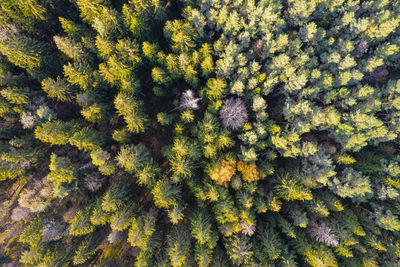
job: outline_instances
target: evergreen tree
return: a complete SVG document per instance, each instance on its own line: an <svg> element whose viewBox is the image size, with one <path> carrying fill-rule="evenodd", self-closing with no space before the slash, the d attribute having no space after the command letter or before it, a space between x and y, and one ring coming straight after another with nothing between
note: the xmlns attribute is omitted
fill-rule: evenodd
<svg viewBox="0 0 400 267"><path fill-rule="evenodd" d="M143 114L142 109L141 103L134 99L135 98L123 93L119 93L114 101L115 107L120 115L124 117L128 130L134 133L139 133L144 131L148 121L147 117Z"/></svg>
<svg viewBox="0 0 400 267"><path fill-rule="evenodd" d="M73 124L69 122L53 121L55 122L46 122L39 126L35 128L35 137L44 142L46 142L55 145L63 145L67 144L72 136L71 130L73 129Z"/></svg>
<svg viewBox="0 0 400 267"><path fill-rule="evenodd" d="M171 265L175 267L184 266L190 263L190 235L188 229L182 224L178 224L180 225L173 226L168 236L168 248L167 250Z"/></svg>
<svg viewBox="0 0 400 267"><path fill-rule="evenodd" d="M36 79L40 81L49 75L50 76L56 73L59 66L59 63L57 59L53 57L52 53L46 49L44 44L39 41L26 37L14 37L12 38L7 38L0 41L0 52L6 56L10 62L24 69Z"/></svg>
<svg viewBox="0 0 400 267"><path fill-rule="evenodd" d="M101 240L96 233L93 233L93 234L86 236L84 240L82 242L78 247L73 258L73 264L77 265L79 264L83 264L95 254L97 250Z"/></svg>
<svg viewBox="0 0 400 267"><path fill-rule="evenodd" d="M396 266L400 258L399 230L400 158L398 154L398 138L400 131L400 84L398 63L400 59L400 10L397 1L308 1L304 0L272 1L213 0L201 1L132 0L128 1L90 0L0 0L0 265L59 266L346 266Z"/></svg>
<svg viewBox="0 0 400 267"><path fill-rule="evenodd" d="M73 236L77 236L86 235L93 232L95 228L92 224L91 225L90 219L92 208L90 205L85 208L78 211L75 216L71 223L69 230L69 234Z"/></svg>
<svg viewBox="0 0 400 267"><path fill-rule="evenodd" d="M248 265L252 263L253 250L252 252L251 248L251 245L247 242L249 242L248 238L245 236L235 235L235 236L228 239L225 243L226 249L231 260L235 265L243 265L241 264Z"/></svg>
<svg viewBox="0 0 400 267"><path fill-rule="evenodd" d="M47 78L43 80L42 81L42 88L49 96L50 97L55 98L60 101L71 101L73 98L72 94L73 90L69 84L63 79L57 76L57 80L55 80L51 78Z"/></svg>
<svg viewBox="0 0 400 267"><path fill-rule="evenodd" d="M114 212L118 210L129 198L132 191L132 186L124 182L120 182L115 184L106 192L102 199L102 209L107 212Z"/></svg>

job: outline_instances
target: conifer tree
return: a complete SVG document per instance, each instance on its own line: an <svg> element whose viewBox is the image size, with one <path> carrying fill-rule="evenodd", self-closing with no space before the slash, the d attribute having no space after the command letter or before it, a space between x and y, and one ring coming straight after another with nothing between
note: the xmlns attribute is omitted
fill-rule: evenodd
<svg viewBox="0 0 400 267"><path fill-rule="evenodd" d="M208 243L210 243L212 239L212 226L210 222L210 220L205 213L205 212L198 210L200 211L198 211L192 215L191 224L191 232L193 237L196 238L197 242L201 245Z"/></svg>
<svg viewBox="0 0 400 267"><path fill-rule="evenodd" d="M252 263L252 260L253 252L251 249L251 244L249 244L249 242L248 237L239 235L235 235L235 236L228 239L225 244L229 257L234 264L237 265L243 265L241 264L247 265Z"/></svg>
<svg viewBox="0 0 400 267"><path fill-rule="evenodd" d="M53 121L55 122L46 122L39 126L35 128L35 137L44 142L46 142L55 145L63 145L67 144L72 136L71 129L72 131L73 125L73 124L69 122Z"/></svg>
<svg viewBox="0 0 400 267"><path fill-rule="evenodd" d="M83 48L81 44L76 42L70 38L68 37L54 36L53 38L59 50L61 51L70 58L76 60L82 60L84 56L84 52Z"/></svg>
<svg viewBox="0 0 400 267"><path fill-rule="evenodd" d="M144 114L142 110L142 104L133 97L123 93L119 93L114 101L115 107L120 115L124 117L128 130L134 133L139 133L144 131L148 121L147 117Z"/></svg>
<svg viewBox="0 0 400 267"><path fill-rule="evenodd" d="M120 182L115 184L110 188L109 189L103 197L102 200L102 209L107 212L114 212L121 208L124 203L128 200L132 191L132 186L129 184L125 182Z"/></svg>
<svg viewBox="0 0 400 267"><path fill-rule="evenodd" d="M97 233L93 233L93 234L86 236L84 240L82 242L78 247L73 258L73 264L78 265L78 264L82 264L84 263L94 255L100 244L101 239L98 237Z"/></svg>
<svg viewBox="0 0 400 267"><path fill-rule="evenodd" d="M400 81L399 77L400 25L399 6L396 1L308 1L304 0L270 1L213 0L201 1L132 0L128 1L91 0L0 0L0 265L59 266L319 266L395 266L400 258L399 230L400 160L397 141L400 131Z"/></svg>
<svg viewBox="0 0 400 267"><path fill-rule="evenodd" d="M49 96L50 97L55 98L60 101L71 101L73 97L72 94L73 90L69 84L63 79L57 76L57 80L55 80L51 78L47 78L43 80L42 81L42 88Z"/></svg>
<svg viewBox="0 0 400 267"><path fill-rule="evenodd" d="M190 263L190 235L188 229L182 224L178 224L180 225L173 226L168 236L168 255L172 266L177 267L184 266Z"/></svg>
<svg viewBox="0 0 400 267"><path fill-rule="evenodd" d="M44 44L36 40L26 37L14 37L12 38L8 38L0 41L0 52L6 56L10 62L24 69L36 79L40 81L47 76L52 75L57 72L58 65L59 63L57 59L53 57L51 52L47 51Z"/></svg>
<svg viewBox="0 0 400 267"><path fill-rule="evenodd" d="M69 230L69 234L73 236L79 236L88 234L93 232L95 228L92 224L91 225L90 219L92 208L90 205L85 208L77 212L70 226Z"/></svg>

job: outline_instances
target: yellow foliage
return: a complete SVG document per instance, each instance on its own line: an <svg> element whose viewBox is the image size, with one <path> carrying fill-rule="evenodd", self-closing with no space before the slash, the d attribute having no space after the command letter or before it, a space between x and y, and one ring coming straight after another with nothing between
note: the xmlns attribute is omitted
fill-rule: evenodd
<svg viewBox="0 0 400 267"><path fill-rule="evenodd" d="M396 244L393 244L392 248L394 249L394 253L398 259L399 257L400 259L400 243L397 242Z"/></svg>
<svg viewBox="0 0 400 267"><path fill-rule="evenodd" d="M252 163L248 163L241 161L239 161L237 165L237 169L241 172L243 179L244 180L248 182L259 180L259 173L258 173L256 164L254 162Z"/></svg>
<svg viewBox="0 0 400 267"><path fill-rule="evenodd" d="M357 228L352 232L355 234L359 236L365 236L366 234L364 230L360 227L358 228Z"/></svg>
<svg viewBox="0 0 400 267"><path fill-rule="evenodd" d="M370 237L369 240L369 245L379 251L387 251L387 249L381 242L381 241L376 239L376 237Z"/></svg>
<svg viewBox="0 0 400 267"><path fill-rule="evenodd" d="M268 200L268 204L267 204L269 209L273 212L279 212L281 208L282 204L282 202L274 196L272 198Z"/></svg>
<svg viewBox="0 0 400 267"><path fill-rule="evenodd" d="M191 110L188 110L184 111L181 115L181 119L185 122L193 122L194 118L194 115L192 111Z"/></svg>
<svg viewBox="0 0 400 267"><path fill-rule="evenodd" d="M343 211L344 209L343 205L341 204L339 200L338 200L333 203L334 207L335 205L336 211Z"/></svg>
<svg viewBox="0 0 400 267"><path fill-rule="evenodd" d="M215 181L218 185L222 185L226 186L228 181L230 181L232 177L236 172L236 162L234 161L227 161L223 159L219 163L209 167L208 172L211 179Z"/></svg>
<svg viewBox="0 0 400 267"><path fill-rule="evenodd" d="M392 187L400 188L400 179L392 179L391 177L387 177L387 179L385 183L387 185L394 186Z"/></svg>
<svg viewBox="0 0 400 267"><path fill-rule="evenodd" d="M376 260L376 258L371 257L369 258L363 258L362 261L363 267L378 267L379 265Z"/></svg>
<svg viewBox="0 0 400 267"><path fill-rule="evenodd" d="M260 179L260 175L258 171L255 163L248 163L241 161L236 163L235 160L228 157L227 159L222 159L217 163L211 164L208 168L208 173L211 179L215 181L218 185L222 185L227 186L227 183L231 180L232 176L236 173L236 170L240 171L242 175L244 181L249 182L249 183Z"/></svg>
<svg viewBox="0 0 400 267"><path fill-rule="evenodd" d="M182 133L184 129L185 128L181 127L183 126L177 123L175 127L175 132L176 130L177 134L182 134Z"/></svg>
<svg viewBox="0 0 400 267"><path fill-rule="evenodd" d="M355 163L356 161L353 157L347 154L341 154L343 155L339 155L338 159L337 157L337 161L339 164L343 164L347 165Z"/></svg>
<svg viewBox="0 0 400 267"><path fill-rule="evenodd" d="M354 256L353 253L349 247L343 246L337 246L335 249L336 253L341 256L348 258L350 258Z"/></svg>

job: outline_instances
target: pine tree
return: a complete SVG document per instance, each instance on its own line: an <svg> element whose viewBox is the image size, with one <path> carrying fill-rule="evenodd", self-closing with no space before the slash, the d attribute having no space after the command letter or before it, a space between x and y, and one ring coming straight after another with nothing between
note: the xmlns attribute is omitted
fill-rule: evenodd
<svg viewBox="0 0 400 267"><path fill-rule="evenodd" d="M27 243L32 247L40 243L42 239L41 230L43 226L43 222L41 218L39 217L35 217L23 231L19 236L19 241L25 243Z"/></svg>
<svg viewBox="0 0 400 267"><path fill-rule="evenodd" d="M256 237L256 241L253 246L255 247L255 255L260 262L265 262L267 258L270 260L275 260L279 258L283 252L283 244L281 243L280 238L277 232L275 232L273 227L267 225L263 229L261 233Z"/></svg>
<svg viewBox="0 0 400 267"><path fill-rule="evenodd" d="M70 101L74 98L72 94L73 90L69 84L63 79L59 77L57 77L57 81L49 77L43 80L42 81L42 89L47 93L49 97L55 98L60 101Z"/></svg>
<svg viewBox="0 0 400 267"><path fill-rule="evenodd" d="M275 187L275 191L277 192L278 196L288 201L299 200L310 200L312 199L312 195L310 190L309 189L305 187L297 181L296 177L289 177L293 175L289 173L288 173L281 175L279 183Z"/></svg>
<svg viewBox="0 0 400 267"><path fill-rule="evenodd" d="M190 250L190 235L188 230L184 224L178 224L180 225L173 226L168 236L168 248L167 250L171 265L174 267L186 266L189 262Z"/></svg>
<svg viewBox="0 0 400 267"><path fill-rule="evenodd" d="M81 113L84 118L88 121L94 123L100 122L105 120L107 113L106 109L108 108L106 106L101 104L95 103L95 104L85 107L81 110Z"/></svg>
<svg viewBox="0 0 400 267"><path fill-rule="evenodd" d="M119 208L119 210L112 215L110 219L110 225L111 229L118 231L122 231L129 227L129 226L134 215L134 210L132 205L128 203L123 207Z"/></svg>
<svg viewBox="0 0 400 267"><path fill-rule="evenodd" d="M197 242L201 245L208 243L212 240L212 226L210 220L210 219L204 211L200 210L194 213L193 214L191 220L191 232L193 237L196 238Z"/></svg>
<svg viewBox="0 0 400 267"><path fill-rule="evenodd" d="M73 236L77 236L86 235L93 232L95 229L94 225L91 224L90 218L92 210L92 206L90 205L78 211L75 216L70 226L69 230L69 234Z"/></svg>
<svg viewBox="0 0 400 267"><path fill-rule="evenodd" d="M76 42L72 39L68 37L54 36L53 39L58 49L61 51L70 58L74 60L82 60L84 57L84 50L81 44Z"/></svg>
<svg viewBox="0 0 400 267"><path fill-rule="evenodd" d="M363 176L362 173L358 172L351 168L346 168L343 172L339 179L334 180L331 187L335 193L342 197L363 197L367 194L372 192L370 183L368 177Z"/></svg>
<svg viewBox="0 0 400 267"><path fill-rule="evenodd" d="M85 238L82 242L78 247L73 258L73 264L76 265L85 263L88 260L95 254L101 241L97 233L93 233L85 237Z"/></svg>
<svg viewBox="0 0 400 267"><path fill-rule="evenodd" d="M90 222L95 226L100 225L104 225L110 221L111 213L107 212L102 209L102 199L100 198L94 201L93 208L90 218Z"/></svg>
<svg viewBox="0 0 400 267"><path fill-rule="evenodd" d="M52 122L48 121L50 122L46 122L39 126L35 128L35 137L42 141L43 142L49 143L55 145L63 145L67 144L72 136L72 132L71 131L73 128L73 124L70 122L66 122L56 121Z"/></svg>
<svg viewBox="0 0 400 267"><path fill-rule="evenodd" d="M101 149L101 148L91 152L90 155L92 159L92 163L97 166L99 167L99 171L104 175L110 175L116 172L116 168L115 164L111 158L111 156L108 152Z"/></svg>
<svg viewBox="0 0 400 267"><path fill-rule="evenodd" d="M67 80L71 85L75 85L79 86L83 89L86 90L93 86L93 82L94 84L93 70L87 64L83 63L78 63L74 62L73 64L69 63L68 64L63 66L64 74Z"/></svg>
<svg viewBox="0 0 400 267"><path fill-rule="evenodd" d="M88 29L84 26L75 22L62 17L59 17L59 20L62 28L67 35L75 41L78 42L81 40L81 37L88 33Z"/></svg>
<svg viewBox="0 0 400 267"><path fill-rule="evenodd" d="M2 90L1 89L0 93L9 103L14 104L21 105L28 104L29 94L30 93L28 88L6 88Z"/></svg>
<svg viewBox="0 0 400 267"><path fill-rule="evenodd" d="M103 138L102 134L92 129L88 128L84 128L70 137L69 142L70 144L75 146L79 149L86 151L84 152L91 150L91 151L100 149L100 148L103 143L104 138Z"/></svg>
<svg viewBox="0 0 400 267"><path fill-rule="evenodd" d="M170 38L172 42L171 48L178 52L186 52L191 48L195 47L195 40L197 37L196 33L188 22L184 22L180 20L176 20L172 21L167 21L164 28L164 34L168 39Z"/></svg>
<svg viewBox="0 0 400 267"><path fill-rule="evenodd" d="M123 206L124 203L128 200L133 189L131 185L125 182L119 182L110 187L102 199L102 209L107 212L114 212L116 211Z"/></svg>
<svg viewBox="0 0 400 267"><path fill-rule="evenodd" d="M157 207L162 208L168 208L172 206L177 204L177 199L179 195L180 191L180 188L172 184L167 180L163 179L158 181L154 187L151 192L152 192L154 199L154 203Z"/></svg>
<svg viewBox="0 0 400 267"><path fill-rule="evenodd" d="M203 267L210 266L213 256L212 249L205 245L200 245L196 244L195 251L195 255L194 255L196 262L199 265L197 266Z"/></svg>
<svg viewBox="0 0 400 267"><path fill-rule="evenodd" d="M155 209L152 209L138 217L134 217L132 220L131 226L128 233L128 240L130 244L134 247L139 247L143 251L149 251L153 250L158 243L159 238L156 232L156 223L157 219L156 217L157 213Z"/></svg>
<svg viewBox="0 0 400 267"><path fill-rule="evenodd" d="M91 23L93 23L96 17L99 17L102 13L102 8L110 3L106 0L78 0L76 3L79 8L81 12L80 14L83 19Z"/></svg>
<svg viewBox="0 0 400 267"><path fill-rule="evenodd" d="M252 252L251 248L251 244L249 244L249 240L248 237L239 235L235 235L235 236L230 238L225 242L225 246L230 259L236 265L243 265L241 264L248 265L252 263L253 250Z"/></svg>
<svg viewBox="0 0 400 267"><path fill-rule="evenodd" d="M133 97L123 93L119 93L114 101L115 107L119 115L123 116L127 125L128 130L134 133L139 133L144 132L145 128L147 125L148 119L144 114L142 110L142 104Z"/></svg>
<svg viewBox="0 0 400 267"><path fill-rule="evenodd" d="M77 168L72 164L70 159L67 157L60 157L53 153L50 158L50 163L49 165L50 173L47 178L55 183L71 183L72 181L77 179Z"/></svg>
<svg viewBox="0 0 400 267"><path fill-rule="evenodd" d="M129 145L131 146L125 146L121 147L121 149L116 159L118 161L118 165L122 167L128 171L129 172L137 172L144 168L146 165L146 163L150 161L150 153L148 149L142 144L139 144L135 146Z"/></svg>
<svg viewBox="0 0 400 267"><path fill-rule="evenodd" d="M386 212L383 212L382 209L381 209L376 212L376 219L377 225L386 230L391 231L398 231L400 228L400 222L397 216L392 213L391 210L387 210Z"/></svg>
<svg viewBox="0 0 400 267"><path fill-rule="evenodd" d="M24 69L36 79L40 81L47 76L54 75L59 67L58 65L59 63L57 59L53 57L52 53L46 49L44 44L36 40L26 37L15 37L13 38L8 38L0 41L0 52L6 56L10 62Z"/></svg>

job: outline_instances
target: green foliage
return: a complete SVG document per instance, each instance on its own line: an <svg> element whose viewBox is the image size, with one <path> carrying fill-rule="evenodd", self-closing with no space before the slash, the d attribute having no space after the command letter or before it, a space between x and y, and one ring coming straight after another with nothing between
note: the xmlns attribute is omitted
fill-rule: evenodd
<svg viewBox="0 0 400 267"><path fill-rule="evenodd" d="M278 196L288 201L299 200L310 200L312 199L312 195L309 189L308 189L298 182L297 177L290 173L285 173L287 174L283 174L278 180L279 182L280 183L275 186L275 192L276 190Z"/></svg>
<svg viewBox="0 0 400 267"><path fill-rule="evenodd" d="M177 52L183 52L187 51L195 46L195 42L194 42L197 37L196 33L189 23L181 20L176 20L172 21L167 21L164 27L164 34L166 38L170 39L172 43L171 47Z"/></svg>
<svg viewBox="0 0 400 267"><path fill-rule="evenodd" d="M19 237L19 241L24 243L28 243L30 246L34 246L40 243L42 237L40 232L43 226L43 223L40 217L38 217L33 220L30 223L23 231L20 235Z"/></svg>
<svg viewBox="0 0 400 267"><path fill-rule="evenodd" d="M85 238L82 242L78 247L73 258L73 264L77 265L79 264L83 264L95 254L97 250L101 240L96 233L95 233L85 237Z"/></svg>
<svg viewBox="0 0 400 267"><path fill-rule="evenodd" d="M344 198L347 197L359 197L359 198L363 197L367 194L372 192L372 191L368 177L361 176L363 175L356 171L351 168L346 168L343 172L342 176L339 178L334 178L332 182L332 188L335 193Z"/></svg>
<svg viewBox="0 0 400 267"><path fill-rule="evenodd" d="M137 171L141 169L145 166L146 161L148 161L150 156L148 149L147 149L144 145L140 144L136 146L123 146L117 157L118 165L125 168L127 171L132 172Z"/></svg>
<svg viewBox="0 0 400 267"><path fill-rule="evenodd" d="M118 210L124 204L126 200L128 200L132 191L132 186L124 182L119 182L110 187L102 199L102 209L107 212L114 212Z"/></svg>
<svg viewBox="0 0 400 267"><path fill-rule="evenodd" d="M123 116L125 121L127 125L128 130L134 133L139 133L144 131L148 121L147 117L143 113L141 103L136 100L132 97L123 93L119 93L115 99L114 103L119 115Z"/></svg>
<svg viewBox="0 0 400 267"><path fill-rule="evenodd" d="M81 113L84 118L88 121L93 123L100 122L105 119L106 107L100 104L95 103L95 104L85 107L81 110Z"/></svg>
<svg viewBox="0 0 400 267"><path fill-rule="evenodd" d="M78 211L75 216L71 223L69 230L69 234L73 236L77 236L86 235L93 232L95 228L92 224L90 220L90 218L92 210L92 205L91 207L90 205L85 208Z"/></svg>
<svg viewBox="0 0 400 267"><path fill-rule="evenodd" d="M64 74L67 80L71 85L75 85L79 86L83 89L86 90L91 87L94 81L93 72L93 70L87 65L83 63L73 63L75 64L67 63L69 64L63 66Z"/></svg>
<svg viewBox="0 0 400 267"><path fill-rule="evenodd" d="M92 159L92 163L97 166L98 166L100 172L104 175L110 175L116 172L116 166L112 159L111 160L111 155L106 151L105 151L100 148L96 150L95 150L90 153L90 155Z"/></svg>
<svg viewBox="0 0 400 267"><path fill-rule="evenodd" d="M46 50L45 46L42 42L26 37L14 37L12 38L6 38L0 41L0 52L6 56L10 62L22 68L27 70L34 78L40 81L44 78L49 74L53 74L54 72L53 68L57 69L57 65L58 63L57 59L53 58L51 52Z"/></svg>
<svg viewBox="0 0 400 267"><path fill-rule="evenodd" d="M186 266L189 262L190 250L190 235L188 230L186 226L182 224L180 224L172 227L172 228L168 236L168 246L167 250L171 265L174 267Z"/></svg>
<svg viewBox="0 0 400 267"><path fill-rule="evenodd" d="M384 212L380 210L376 213L376 221L378 225L384 229L391 231L399 231L400 227L400 222L397 216L396 216L389 210L388 210L385 212Z"/></svg>
<svg viewBox="0 0 400 267"><path fill-rule="evenodd" d="M249 239L245 236L235 235L235 236L228 239L225 244L226 245L226 249L231 260L235 265L243 265L241 264L247 265L251 264L252 258L252 257L254 253L251 249L251 244L249 244Z"/></svg>
<svg viewBox="0 0 400 267"><path fill-rule="evenodd" d="M72 89L70 85L64 80L57 76L57 80L55 80L51 78L47 78L43 80L42 81L42 89L47 93L49 97L55 98L60 101L71 101L73 97L72 96Z"/></svg>
<svg viewBox="0 0 400 267"><path fill-rule="evenodd" d="M154 210L150 210L146 213L145 213L138 217L134 217L132 220L131 226L128 233L128 240L130 244L134 247L139 247L143 251L149 251L153 250L158 243L159 239L156 232L156 225L157 217L156 219L157 212Z"/></svg>
<svg viewBox="0 0 400 267"><path fill-rule="evenodd" d="M63 145L67 144L72 136L72 132L73 124L68 122L56 121L52 122L48 121L50 122L46 122L39 126L35 128L35 137L42 141L43 142L49 143L55 145Z"/></svg>
<svg viewBox="0 0 400 267"><path fill-rule="evenodd" d="M191 231L192 235L197 241L200 245L204 245L205 243L209 243L212 239L212 226L210 220L207 216L205 212L201 211L197 211L199 212L194 213L192 218L191 221Z"/></svg>
<svg viewBox="0 0 400 267"><path fill-rule="evenodd" d="M83 48L81 44L76 42L70 38L66 37L54 36L53 38L56 45L60 51L61 51L70 58L76 60L82 60L84 56L84 52Z"/></svg>
<svg viewBox="0 0 400 267"><path fill-rule="evenodd" d="M104 211L102 207L102 200L103 199L99 198L94 202L90 218L90 223L94 225L94 226L101 225L105 225L110 221L111 213L109 212Z"/></svg>
<svg viewBox="0 0 400 267"><path fill-rule="evenodd" d="M131 221L133 217L133 213L134 211L133 208L135 207L128 203L113 214L110 219L110 227L114 230L118 231L122 231L129 227Z"/></svg>
<svg viewBox="0 0 400 267"><path fill-rule="evenodd" d="M162 208L168 208L177 204L177 199L179 195L180 191L179 187L176 186L164 179L165 180L159 180L154 187L151 192L152 192L154 199L154 203L157 207Z"/></svg>
<svg viewBox="0 0 400 267"><path fill-rule="evenodd" d="M9 103L20 105L28 104L29 102L29 90L25 89L15 88L8 88L1 90L0 93Z"/></svg>
<svg viewBox="0 0 400 267"><path fill-rule="evenodd" d="M79 149L86 151L84 152L91 150L98 150L102 144L103 142L103 136L98 132L92 129L88 128L85 128L75 133L69 140L70 144L75 146Z"/></svg>
<svg viewBox="0 0 400 267"><path fill-rule="evenodd" d="M283 245L277 231L275 231L273 227L266 226L262 231L257 237L256 241L253 246L255 247L254 252L255 250L255 257L261 262L266 262L266 259L269 259L271 261L275 260L279 258L283 252Z"/></svg>
<svg viewBox="0 0 400 267"><path fill-rule="evenodd" d="M279 1L262 0L252 1L231 0L187 1L141 0L118 1L100 0L0 0L0 265L61 266L395 266L400 259L399 231L400 161L398 146L400 127L400 81L399 77L400 47L400 9L397 1L311 1L301 0Z"/></svg>
<svg viewBox="0 0 400 267"><path fill-rule="evenodd" d="M53 153L50 158L50 165L49 163L50 174L46 177L51 181L52 181L56 183L69 183L78 178L76 177L77 173L77 168L72 164L70 159L67 157L60 157Z"/></svg>

